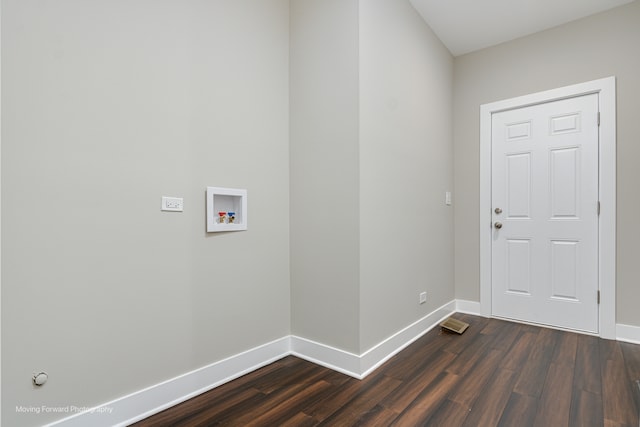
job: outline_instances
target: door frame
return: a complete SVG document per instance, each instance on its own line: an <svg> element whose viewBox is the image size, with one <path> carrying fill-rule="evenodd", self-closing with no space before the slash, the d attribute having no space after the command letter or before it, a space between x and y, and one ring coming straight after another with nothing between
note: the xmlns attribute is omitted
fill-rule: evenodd
<svg viewBox="0 0 640 427"><path fill-rule="evenodd" d="M491 297L492 293L491 256L492 241L491 192L492 165L491 159L492 147L491 134L492 114L500 112L595 93L599 94L599 109L600 115L599 138L599 198L601 209L599 217L598 262L600 299L599 310L599 336L606 339L616 339L616 92L615 76L609 77L509 99L480 105L480 210L479 215L480 225L480 315L487 317L492 317Z"/></svg>

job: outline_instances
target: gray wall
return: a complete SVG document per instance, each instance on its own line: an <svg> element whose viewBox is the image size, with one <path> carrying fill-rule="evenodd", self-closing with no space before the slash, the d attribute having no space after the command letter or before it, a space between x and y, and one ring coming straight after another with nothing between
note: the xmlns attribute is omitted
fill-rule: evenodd
<svg viewBox="0 0 640 427"><path fill-rule="evenodd" d="M356 353L359 347L359 240L358 75L358 0L291 0L290 97L291 119L290 148L291 182L291 275L292 331L294 335Z"/></svg>
<svg viewBox="0 0 640 427"><path fill-rule="evenodd" d="M408 1L388 0L363 0L360 4L360 192L361 352L366 350L453 299L453 206L445 206L445 191L453 191L452 103L453 58L413 8ZM427 292L427 303L419 305L419 294L422 290Z"/></svg>
<svg viewBox="0 0 640 427"><path fill-rule="evenodd" d="M291 333L359 354L454 297L469 300L479 300L478 249L479 105L489 102L611 75L618 77L618 323L640 325L637 256L639 196L637 191L640 123L635 117L639 95L640 2L454 60L404 0L295 0L240 0L210 2L153 0L104 2L5 0L2 5L2 257L3 423L30 426L56 417L18 416L14 406L94 405L130 393ZM247 232L205 234L204 191L207 185L248 188L251 221ZM184 213L160 213L161 195L185 197ZM29 382L33 370L46 369L52 377L46 387L35 391ZM110 379L92 388L87 381L96 371ZM454 190L454 209L443 204L446 190ZM420 291L428 291L428 304L418 305Z"/></svg>
<svg viewBox="0 0 640 427"><path fill-rule="evenodd" d="M288 63L289 17L288 0L227 0L212 2L154 0L90 2L75 0L48 2L32 0L3 0L2 5L2 350L3 426L30 426L60 417L55 414L32 416L15 414L15 406L90 406L133 392L283 336L290 334L289 240ZM248 188L250 221L247 232L212 234L205 233L205 190L207 185ZM185 197L184 213L160 213L161 195ZM51 375L46 387L34 390L30 379L33 372L42 369Z"/></svg>
<svg viewBox="0 0 640 427"><path fill-rule="evenodd" d="M640 239L640 226L637 221L640 210L640 193L637 188L640 177L640 169L636 164L640 156L640 122L637 117L640 95L640 1L511 42L456 58L454 66L454 146L456 199L455 218L455 272L456 298L479 302L479 227L477 218L479 210L479 106L485 103L614 75L617 77L617 305L617 323L640 326L640 312L636 302L640 300L638 250L637 243Z"/></svg>
<svg viewBox="0 0 640 427"><path fill-rule="evenodd" d="M363 352L453 299L453 210L444 204L444 191L453 189L452 133L451 129L453 58L407 1L389 0L299 0L291 2L291 244L292 334L357 354ZM421 291L428 291L428 303L420 306L418 298Z"/></svg>

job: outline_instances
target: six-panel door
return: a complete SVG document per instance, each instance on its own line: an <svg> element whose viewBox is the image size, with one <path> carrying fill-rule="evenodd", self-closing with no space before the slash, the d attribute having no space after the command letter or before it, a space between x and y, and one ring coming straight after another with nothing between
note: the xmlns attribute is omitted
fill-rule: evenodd
<svg viewBox="0 0 640 427"><path fill-rule="evenodd" d="M598 332L598 211L598 94L593 94L496 113L492 117L492 314L501 317L591 332Z"/></svg>

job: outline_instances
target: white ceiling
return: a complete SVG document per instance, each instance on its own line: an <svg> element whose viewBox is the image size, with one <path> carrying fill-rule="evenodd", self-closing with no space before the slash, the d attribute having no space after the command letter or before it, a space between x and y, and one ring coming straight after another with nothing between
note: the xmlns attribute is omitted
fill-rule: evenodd
<svg viewBox="0 0 640 427"><path fill-rule="evenodd" d="M634 1L635 0L409 0L454 56L457 56L550 28Z"/></svg>

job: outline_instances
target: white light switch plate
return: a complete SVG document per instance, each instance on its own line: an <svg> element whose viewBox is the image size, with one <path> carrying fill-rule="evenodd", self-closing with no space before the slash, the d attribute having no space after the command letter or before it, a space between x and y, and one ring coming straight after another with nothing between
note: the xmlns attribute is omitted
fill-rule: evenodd
<svg viewBox="0 0 640 427"><path fill-rule="evenodd" d="M161 211L172 211L183 212L183 198L172 197L168 197L162 196L162 202Z"/></svg>
<svg viewBox="0 0 640 427"><path fill-rule="evenodd" d="M452 195L450 191L447 191L445 194L445 204L449 206L450 205L452 204Z"/></svg>

